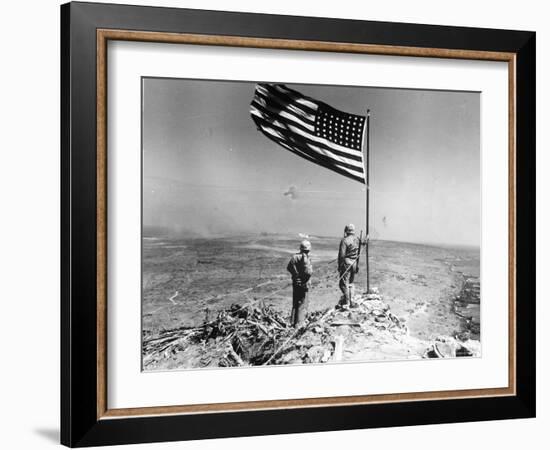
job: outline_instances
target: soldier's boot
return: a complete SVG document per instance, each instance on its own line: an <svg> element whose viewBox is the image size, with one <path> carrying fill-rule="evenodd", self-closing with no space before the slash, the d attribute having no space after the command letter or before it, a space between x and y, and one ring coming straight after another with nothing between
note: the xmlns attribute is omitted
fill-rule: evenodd
<svg viewBox="0 0 550 450"><path fill-rule="evenodd" d="M350 293L349 288L348 288L344 294L344 298L343 300L342 307L346 309L350 307L351 303Z"/></svg>

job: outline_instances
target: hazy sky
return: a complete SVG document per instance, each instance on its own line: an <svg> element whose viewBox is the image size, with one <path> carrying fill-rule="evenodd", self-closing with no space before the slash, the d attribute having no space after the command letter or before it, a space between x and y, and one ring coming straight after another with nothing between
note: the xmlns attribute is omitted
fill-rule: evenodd
<svg viewBox="0 0 550 450"><path fill-rule="evenodd" d="M145 227L162 227L179 234L191 231L206 234L226 234L242 232L288 232L340 236L345 224L351 222L359 229L365 228L365 191L363 185L296 156L268 139L257 130L250 116L249 107L254 91L254 83L145 78L143 82L143 222ZM367 108L371 109L371 234L373 238L414 242L479 245L480 231L480 93L288 84L294 89L349 113L365 114Z"/></svg>

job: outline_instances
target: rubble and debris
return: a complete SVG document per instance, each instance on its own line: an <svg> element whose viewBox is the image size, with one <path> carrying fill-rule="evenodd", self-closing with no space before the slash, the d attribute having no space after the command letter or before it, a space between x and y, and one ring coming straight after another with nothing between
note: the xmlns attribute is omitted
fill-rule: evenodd
<svg viewBox="0 0 550 450"><path fill-rule="evenodd" d="M243 305L233 304L227 309L219 312L214 320L206 321L201 326L160 331L157 335L143 335L143 366L149 370L166 367L166 360L172 360L174 367L229 367L288 364L321 363L350 359L357 360L388 359L397 355L406 355L405 358L445 358L480 355L479 341L472 340L465 333L454 337L440 336L430 341L423 341L410 336L406 324L391 312L375 287L368 292L354 297L353 307L347 308L336 307L310 313L299 328L291 328L288 317L284 317L270 306L253 301Z"/></svg>
<svg viewBox="0 0 550 450"><path fill-rule="evenodd" d="M480 311L479 307L480 301L480 283L478 278L465 275L464 285L459 295L455 296L453 304L453 310L455 314L463 319L466 330L470 332L471 335L479 339L480 331Z"/></svg>
<svg viewBox="0 0 550 450"><path fill-rule="evenodd" d="M433 341L427 349L424 355L425 358L444 358L467 357L481 357L481 350L479 341L469 339L465 341L461 341L455 338L447 336L439 336Z"/></svg>

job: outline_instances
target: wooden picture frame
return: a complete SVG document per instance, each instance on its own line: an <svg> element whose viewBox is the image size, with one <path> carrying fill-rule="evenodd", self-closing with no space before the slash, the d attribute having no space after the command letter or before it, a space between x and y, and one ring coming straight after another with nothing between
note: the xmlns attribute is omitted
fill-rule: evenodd
<svg viewBox="0 0 550 450"><path fill-rule="evenodd" d="M421 424L535 417L535 33L530 32L252 14L85 3L69 3L61 7L61 209L61 442L68 447L320 431ZM352 53L499 61L507 62L509 73L509 312L509 382L506 388L259 401L121 409L109 409L107 402L107 374L106 351L107 334L106 279L107 270L106 173L107 120L106 113L107 83L107 43L116 40Z"/></svg>

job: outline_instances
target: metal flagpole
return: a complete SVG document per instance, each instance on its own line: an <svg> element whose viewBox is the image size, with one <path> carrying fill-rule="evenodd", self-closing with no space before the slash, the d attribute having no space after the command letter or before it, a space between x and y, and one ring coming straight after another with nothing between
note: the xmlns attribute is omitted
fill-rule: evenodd
<svg viewBox="0 0 550 450"><path fill-rule="evenodd" d="M369 260L369 214L370 182L370 178L369 174L370 170L370 110L367 110L367 114L366 125L367 129L366 156L366 176L365 174L366 180L366 240L367 238L365 253L366 265L367 287L367 294L370 290L370 283Z"/></svg>
<svg viewBox="0 0 550 450"><path fill-rule="evenodd" d="M370 190L369 181L370 183L369 175L369 171L370 167L369 163L370 143L370 109L367 110L366 125L363 134L363 140L362 145L365 150L364 166L365 176L366 200L366 247L365 251L366 269L367 291L368 293L370 290L369 261L369 200ZM365 143L365 133L366 135L366 146Z"/></svg>

